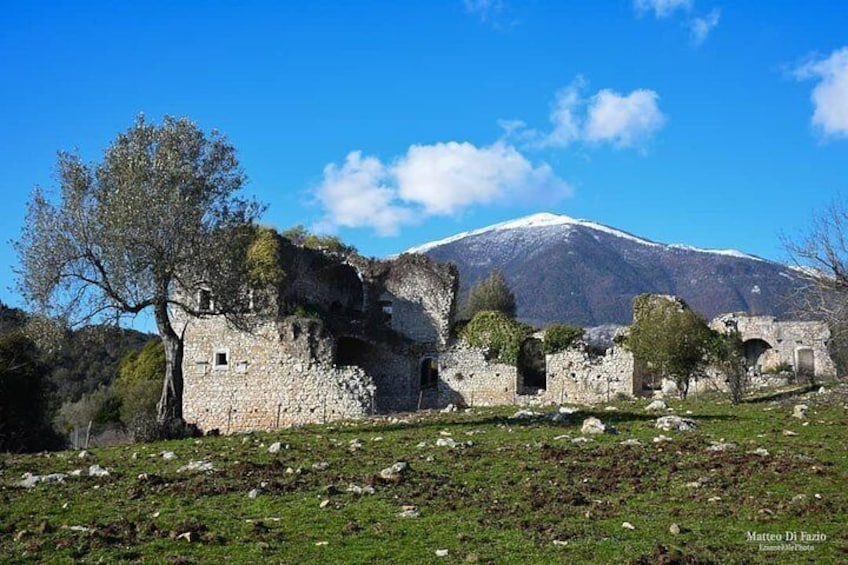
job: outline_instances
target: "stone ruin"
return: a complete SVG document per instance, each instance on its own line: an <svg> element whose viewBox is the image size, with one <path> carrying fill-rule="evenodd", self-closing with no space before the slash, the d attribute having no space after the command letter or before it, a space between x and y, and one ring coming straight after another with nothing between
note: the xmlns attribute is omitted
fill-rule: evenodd
<svg viewBox="0 0 848 565"><path fill-rule="evenodd" d="M438 263L422 255L404 255L387 261L329 254L296 246L281 237L280 265L287 276L283 284L252 295L246 307L249 330L214 312L214 299L201 286L189 297L204 315L183 317L184 341L184 419L207 431L215 429L225 433L358 418L373 414L448 407L514 404L595 403L654 394L630 352L610 341L601 346L583 341L557 354L541 354L542 331L526 342L516 367L491 360L486 352L452 336L459 280L456 266ZM793 367L795 372L829 376L836 373L826 349L829 334L825 325L817 322L779 322L772 318L730 314L715 319L711 325L722 332L734 327L742 333L751 370L763 375L774 368ZM721 379L694 383L694 388L722 388Z"/></svg>

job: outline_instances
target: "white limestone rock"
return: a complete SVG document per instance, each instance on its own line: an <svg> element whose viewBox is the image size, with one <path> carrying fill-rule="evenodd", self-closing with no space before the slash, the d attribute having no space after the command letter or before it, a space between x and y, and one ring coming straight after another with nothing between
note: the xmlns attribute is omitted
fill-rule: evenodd
<svg viewBox="0 0 848 565"><path fill-rule="evenodd" d="M656 411L665 411L667 408L667 404L662 400L658 399L651 402L651 403L646 406L645 411L651 412Z"/></svg>
<svg viewBox="0 0 848 565"><path fill-rule="evenodd" d="M585 419L582 425L581 429L581 433L587 435L594 435L606 433L608 430L606 425L602 421L595 417L590 417Z"/></svg>
<svg viewBox="0 0 848 565"><path fill-rule="evenodd" d="M697 423L691 419L672 415L670 416L665 416L661 417L656 420L656 428L666 431L690 431L697 428Z"/></svg>

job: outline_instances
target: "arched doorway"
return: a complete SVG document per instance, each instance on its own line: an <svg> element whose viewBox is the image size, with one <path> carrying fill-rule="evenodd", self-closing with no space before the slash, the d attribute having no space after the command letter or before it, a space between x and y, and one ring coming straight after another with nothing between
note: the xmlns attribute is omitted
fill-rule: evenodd
<svg viewBox="0 0 848 565"><path fill-rule="evenodd" d="M763 355L768 351L772 349L772 346L764 340L757 338L744 341L744 353L747 366L761 368L763 363Z"/></svg>

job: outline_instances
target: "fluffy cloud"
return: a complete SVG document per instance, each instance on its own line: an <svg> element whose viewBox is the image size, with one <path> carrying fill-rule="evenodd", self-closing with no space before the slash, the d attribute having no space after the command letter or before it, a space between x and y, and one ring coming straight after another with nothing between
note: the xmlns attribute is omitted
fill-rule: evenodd
<svg viewBox="0 0 848 565"><path fill-rule="evenodd" d="M632 147L638 145L665 124L665 118L657 106L658 95L655 91L642 89L636 90L625 96L608 89L604 89L594 95L590 101L585 129L585 138L592 142L610 142L621 147Z"/></svg>
<svg viewBox="0 0 848 565"><path fill-rule="evenodd" d="M701 45L706 39L712 30L718 25L720 18L720 10L714 8L710 13L703 17L696 17L689 21L689 25L692 42L696 46Z"/></svg>
<svg viewBox="0 0 848 565"><path fill-rule="evenodd" d="M400 225L409 222L413 217L411 211L395 204L395 189L388 184L390 175L379 159L372 157L363 158L360 150L349 153L341 167L330 163L324 168L322 184L316 192L317 198L326 211L325 227L339 226L352 227L373 227L380 235L392 235L397 233Z"/></svg>
<svg viewBox="0 0 848 565"><path fill-rule="evenodd" d="M652 10L656 18L663 18L669 16L679 9L688 10L692 7L693 0L634 0L634 6L638 13L644 13Z"/></svg>
<svg viewBox="0 0 848 565"><path fill-rule="evenodd" d="M472 206L542 198L551 201L570 195L571 189L566 182L558 178L547 164L534 165L512 146L501 142L485 147L478 147L469 143L449 142L411 146L406 153L391 164L386 164L374 157L363 157L360 151L351 152L341 166L330 164L325 167L323 180L316 190L316 197L326 212L320 227L327 229L338 227L371 227L380 235L396 235L402 226L415 223L426 217L455 215Z"/></svg>
<svg viewBox="0 0 848 565"><path fill-rule="evenodd" d="M587 83L581 76L557 93L549 118L553 128L548 133L525 127L523 122L516 120L499 122L505 131L505 136L532 148L565 147L575 142L609 143L619 147L639 147L665 124L666 119L658 105L659 96L654 90L638 89L624 95L609 89L604 89L585 99L581 94Z"/></svg>
<svg viewBox="0 0 848 565"><path fill-rule="evenodd" d="M828 58L812 61L796 69L795 74L798 79L818 79L818 83L814 88L811 97L815 108L812 120L813 124L819 127L826 136L835 137L848 137L848 47L844 47L833 52Z"/></svg>

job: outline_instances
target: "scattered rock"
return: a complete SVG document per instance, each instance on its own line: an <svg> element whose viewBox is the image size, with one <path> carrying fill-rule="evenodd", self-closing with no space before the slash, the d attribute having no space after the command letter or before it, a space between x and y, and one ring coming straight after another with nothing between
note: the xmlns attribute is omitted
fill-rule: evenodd
<svg viewBox="0 0 848 565"><path fill-rule="evenodd" d="M672 416L664 416L657 419L656 424L656 428L666 431L689 431L697 428L697 423L693 420L689 418L685 418L678 416L670 415Z"/></svg>
<svg viewBox="0 0 848 565"><path fill-rule="evenodd" d="M723 442L711 442L711 445L707 449L707 451L716 452L723 452L732 449L736 448L736 444L728 442L728 443Z"/></svg>
<svg viewBox="0 0 848 565"><path fill-rule="evenodd" d="M436 442L436 446L453 448L458 445L456 441L449 437L447 438L439 438Z"/></svg>
<svg viewBox="0 0 848 565"><path fill-rule="evenodd" d="M602 421L595 417L590 417L585 419L581 428L581 433L588 435L602 434L607 432L607 427Z"/></svg>
<svg viewBox="0 0 848 565"><path fill-rule="evenodd" d="M401 507L401 512L398 513L398 517L403 518L416 518L420 516L416 505L405 505Z"/></svg>
<svg viewBox="0 0 848 565"><path fill-rule="evenodd" d="M441 410L442 413L450 413L457 412L457 407L453 404L451 403Z"/></svg>
<svg viewBox="0 0 848 565"><path fill-rule="evenodd" d="M322 509L325 508L329 505L330 501L329 499L323 499L320 503L318 507Z"/></svg>
<svg viewBox="0 0 848 565"><path fill-rule="evenodd" d="M673 535L678 535L681 533L681 529L679 525L676 523L672 523L669 527L669 532Z"/></svg>
<svg viewBox="0 0 848 565"><path fill-rule="evenodd" d="M446 549L437 549L434 554L438 557L446 557L449 555L449 551Z"/></svg>
<svg viewBox="0 0 848 565"><path fill-rule="evenodd" d="M785 430L781 433L785 436L789 437L799 435L795 432L790 430Z"/></svg>
<svg viewBox="0 0 848 565"><path fill-rule="evenodd" d="M619 410L619 408L615 406L606 406L604 409L605 411L610 412L615 412Z"/></svg>
<svg viewBox="0 0 848 565"><path fill-rule="evenodd" d="M571 440L571 442L576 444L593 442L594 440L590 438L588 438L584 436L580 436Z"/></svg>
<svg viewBox="0 0 848 565"><path fill-rule="evenodd" d="M792 417L800 419L806 419L808 411L808 406L804 404L799 404L794 406Z"/></svg>
<svg viewBox="0 0 848 565"><path fill-rule="evenodd" d="M761 447L749 452L749 453L761 456L769 456L770 454L767 449Z"/></svg>
<svg viewBox="0 0 848 565"><path fill-rule="evenodd" d="M369 485L364 486L364 487L353 484L349 484L346 490L351 493L357 495L364 495L366 494L371 495L375 494L375 490L373 486Z"/></svg>
<svg viewBox="0 0 848 565"><path fill-rule="evenodd" d="M382 480L393 482L399 482L409 469L408 463L404 462L397 462L391 466L380 471L379 475Z"/></svg>
<svg viewBox="0 0 848 565"><path fill-rule="evenodd" d="M84 459L88 457L89 457L89 452L85 450L79 452L78 457L80 459Z"/></svg>
<svg viewBox="0 0 848 565"><path fill-rule="evenodd" d="M718 502L722 500L721 497L717 496L714 496L707 499L708 502L713 503Z"/></svg>
<svg viewBox="0 0 848 565"><path fill-rule="evenodd" d="M670 380L663 380L661 387L662 393L665 395L671 395L678 394L679 390L675 382Z"/></svg>
<svg viewBox="0 0 848 565"><path fill-rule="evenodd" d="M35 475L31 473L26 473L22 476L22 480L17 485L26 488L31 488L40 483L45 483L49 484L56 483L63 483L67 475L60 473L55 473L44 475Z"/></svg>
<svg viewBox="0 0 848 565"><path fill-rule="evenodd" d="M579 412L579 408L572 406L562 406L557 410L561 414L568 415L573 414Z"/></svg>
<svg viewBox="0 0 848 565"><path fill-rule="evenodd" d="M260 493L259 489L253 488L248 494L248 498L251 499L256 499Z"/></svg>
<svg viewBox="0 0 848 565"><path fill-rule="evenodd" d="M176 454L172 451L164 451L160 453L162 459L168 461L172 460L176 458Z"/></svg>
<svg viewBox="0 0 848 565"><path fill-rule="evenodd" d="M191 461L187 464L177 469L177 472L210 472L214 470L213 464L208 461L200 460L198 461Z"/></svg>
<svg viewBox="0 0 848 565"><path fill-rule="evenodd" d="M653 438L653 442L658 444L661 443L669 442L673 441L673 438L661 434L658 436Z"/></svg>
<svg viewBox="0 0 848 565"><path fill-rule="evenodd" d="M268 449L268 453L273 454L279 453L282 448L282 446L281 442L275 442L270 445Z"/></svg>
<svg viewBox="0 0 848 565"><path fill-rule="evenodd" d="M566 546L568 545L568 541L566 540L553 540L553 545L558 546Z"/></svg>
<svg viewBox="0 0 848 565"><path fill-rule="evenodd" d="M531 419L540 417L541 415L540 413L529 410L519 410L510 418L515 419Z"/></svg>
<svg viewBox="0 0 848 565"><path fill-rule="evenodd" d="M109 471L97 464L89 466L88 472L89 476L98 477L109 476Z"/></svg>
<svg viewBox="0 0 848 565"><path fill-rule="evenodd" d="M313 464L312 467L315 470L322 471L327 469L331 465L326 461L321 461Z"/></svg>
<svg viewBox="0 0 848 565"><path fill-rule="evenodd" d="M642 444L640 440L636 438L631 438L620 442L620 445L625 446L641 446Z"/></svg>
<svg viewBox="0 0 848 565"><path fill-rule="evenodd" d="M645 407L645 411L663 411L667 409L667 404L662 400L658 399L653 401Z"/></svg>
<svg viewBox="0 0 848 565"><path fill-rule="evenodd" d="M622 525L623 528L631 530L635 530L636 529L634 525L629 522L623 522Z"/></svg>

